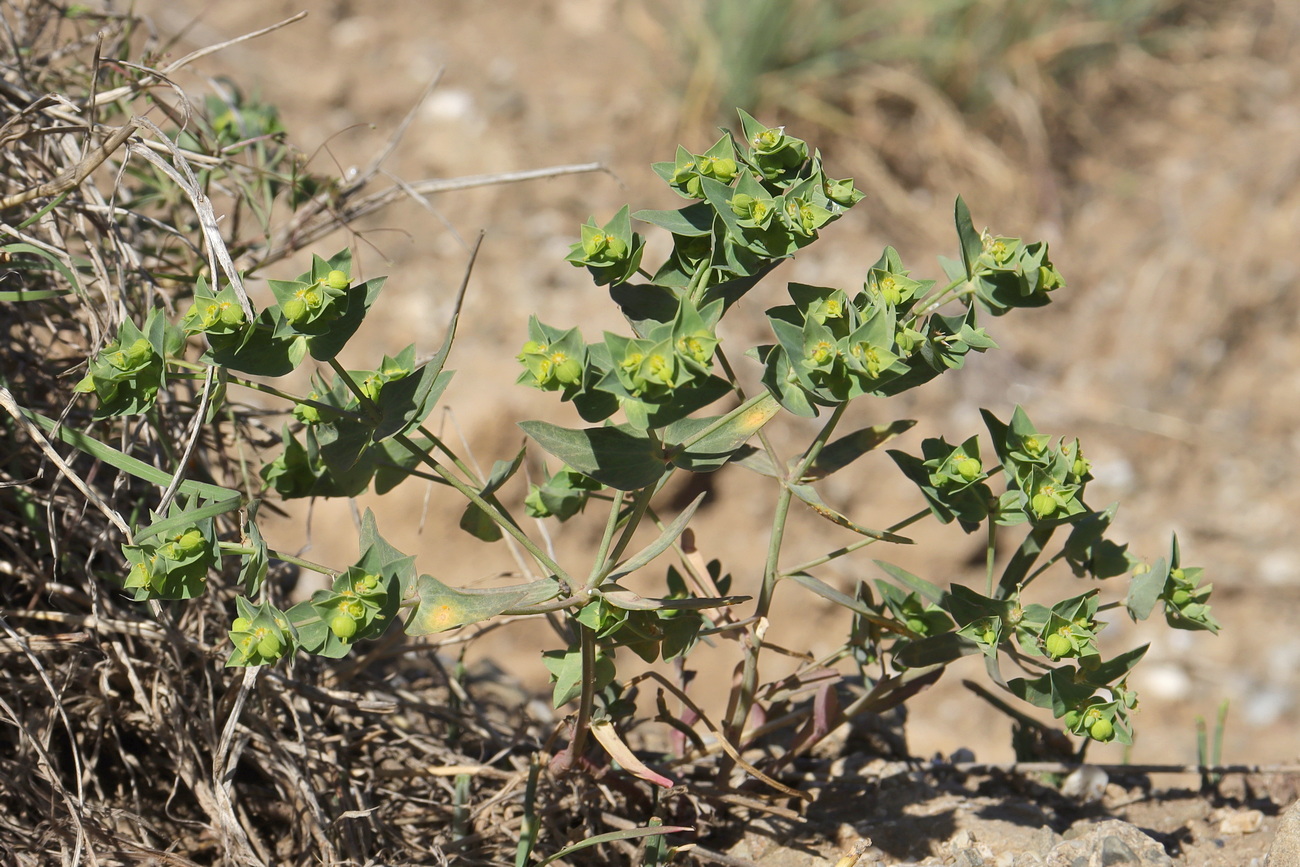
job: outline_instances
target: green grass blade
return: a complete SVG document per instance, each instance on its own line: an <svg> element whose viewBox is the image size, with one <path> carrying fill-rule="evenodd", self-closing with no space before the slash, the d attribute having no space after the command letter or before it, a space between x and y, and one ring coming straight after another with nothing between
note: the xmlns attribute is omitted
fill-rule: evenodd
<svg viewBox="0 0 1300 867"><path fill-rule="evenodd" d="M109 446L85 433L59 424L54 420L24 408L22 413L46 432L56 436L63 442L107 464L143 480L164 488L172 483L173 475ZM179 486L179 492L188 495L197 495L208 500L225 500L231 497L241 497L240 492L220 486L185 479Z"/></svg>

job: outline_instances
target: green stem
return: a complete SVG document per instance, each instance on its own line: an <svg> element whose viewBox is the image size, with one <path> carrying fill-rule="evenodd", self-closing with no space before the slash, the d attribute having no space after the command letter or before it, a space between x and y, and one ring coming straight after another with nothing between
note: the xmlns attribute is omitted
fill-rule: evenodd
<svg viewBox="0 0 1300 867"><path fill-rule="evenodd" d="M566 583L574 594L585 596L586 591L582 584L553 560L506 515L501 512L495 505L483 498L477 490L462 480L419 447L404 434L397 434L394 439L431 469L472 503L480 508L505 532L513 538L547 570Z"/></svg>
<svg viewBox="0 0 1300 867"><path fill-rule="evenodd" d="M618 520L625 498L625 492L620 490L616 492L611 504L607 520L588 581L586 586L591 587L598 583L606 569L606 563L613 537L618 525Z"/></svg>
<svg viewBox="0 0 1300 867"><path fill-rule="evenodd" d="M362 390L360 386L336 358L331 358L328 363L335 372L337 376L353 394L366 412L378 418L380 412L376 403Z"/></svg>
<svg viewBox="0 0 1300 867"><path fill-rule="evenodd" d="M575 763L582 754L594 705L596 650L596 643L594 630L584 624L575 621L578 632L581 658L582 682L577 719L575 720L572 750L572 755Z"/></svg>
<svg viewBox="0 0 1300 867"><path fill-rule="evenodd" d="M997 524L991 518L988 522L986 557L986 596L993 597L996 550L996 542Z"/></svg>
<svg viewBox="0 0 1300 867"><path fill-rule="evenodd" d="M624 531L608 556L611 564L618 561L623 555L631 541L632 537L648 509L654 494L662 486L657 486L653 489L649 488L643 488L636 493L631 513L624 523Z"/></svg>
<svg viewBox="0 0 1300 867"><path fill-rule="evenodd" d="M755 616L761 625L770 611L776 583L780 576L779 559L792 498L791 483L804 475L826 443L843 416L848 405L846 401L838 405L807 449L795 468L784 479L776 502L761 586L755 608ZM761 627L753 632L746 646L741 679L733 714L726 727L726 736L736 738L742 733L753 703L758 677L758 659L762 646Z"/></svg>
<svg viewBox="0 0 1300 867"><path fill-rule="evenodd" d="M798 466L787 477L789 482L796 482L804 476L824 447L846 411L848 406L848 401L838 404L833 412L806 451Z"/></svg>
<svg viewBox="0 0 1300 867"><path fill-rule="evenodd" d="M1022 587L1026 587L1042 574L1048 569L1065 557L1065 550L1063 549L1055 554L1042 564L1026 577L1022 583Z"/></svg>
<svg viewBox="0 0 1300 867"><path fill-rule="evenodd" d="M936 293L915 303L915 308L927 312L931 312L946 302L948 293L952 293L955 298L963 294L970 294L971 289L964 292L955 292L957 288L969 282L969 278L964 276L954 280Z"/></svg>
<svg viewBox="0 0 1300 867"><path fill-rule="evenodd" d="M233 384L280 398L292 403L310 406L322 411L360 421L365 419L362 414L343 409L314 399L298 397L268 384L247 380L229 373L228 381ZM170 374L173 378L198 379L205 375L208 365L171 357L168 363L194 371L197 374Z"/></svg>
<svg viewBox="0 0 1300 867"><path fill-rule="evenodd" d="M444 441L426 428L423 423L417 428L420 433L430 439L431 443L446 455L463 475L467 478L475 478L476 474L471 469L458 455L447 446Z"/></svg>
<svg viewBox="0 0 1300 867"><path fill-rule="evenodd" d="M880 541L874 538L864 538L822 556L782 571L785 576L808 571L816 567ZM887 528L886 532L895 533L931 514L927 507Z"/></svg>
<svg viewBox="0 0 1300 867"><path fill-rule="evenodd" d="M338 570L273 549L267 548L267 554L270 558L334 577L343 574L343 570ZM219 546L224 554L233 556L238 555L251 555L256 553L254 548L226 542L220 542Z"/></svg>
<svg viewBox="0 0 1300 867"><path fill-rule="evenodd" d="M582 585L549 557L537 544L533 542L511 518L482 496L478 490L452 473L404 434L397 434L392 438L455 488L472 503L480 508L499 526L522 546L543 566L562 580L576 593L582 591ZM367 395L336 359L330 359L329 363L337 375L357 398L369 418L379 418L381 414L378 405ZM469 477L474 477L466 468L462 470Z"/></svg>

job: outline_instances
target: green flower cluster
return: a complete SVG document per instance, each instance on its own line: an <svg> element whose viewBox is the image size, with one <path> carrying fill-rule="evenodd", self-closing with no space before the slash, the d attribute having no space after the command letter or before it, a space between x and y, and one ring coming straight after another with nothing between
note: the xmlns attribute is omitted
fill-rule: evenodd
<svg viewBox="0 0 1300 867"><path fill-rule="evenodd" d="M992 236L986 231L973 241L968 235L963 238L968 290L994 315L999 315L1012 308L1041 306L1048 303L1048 293L1064 285L1064 280L1048 257L1048 245L1044 242L1025 244L1019 239Z"/></svg>
<svg viewBox="0 0 1300 867"><path fill-rule="evenodd" d="M321 590L313 594L310 604L335 637L342 642L349 643L382 631L387 624L383 611L387 595L387 586L382 577L353 566L337 580L330 591Z"/></svg>
<svg viewBox="0 0 1300 867"><path fill-rule="evenodd" d="M791 284L789 288L794 305L772 308L767 314L778 344L759 347L751 353L766 365L764 382L786 409L803 416L816 416L819 406L832 406L865 394L887 396L918 386L945 371L962 367L969 351L982 352L997 345L977 323L974 305L957 314L939 314L934 304L922 304L935 283L911 279L894 249L888 247L871 269L861 291L851 299L842 290Z"/></svg>
<svg viewBox="0 0 1300 867"><path fill-rule="evenodd" d="M666 211L645 210L632 214L625 208L603 226L590 219L566 259L576 266L587 267L598 285L620 285L639 272L645 240L631 228L631 217L667 229L673 236L673 253L651 279L655 286L683 290L699 304L706 289L761 274L773 260L785 259L817 238L818 232L863 197L850 179L837 179L824 175L819 154L810 154L806 141L787 135L781 127L767 127L741 110L742 140L728 132L701 155L679 146L675 160L653 164L654 171L679 195L693 202L682 209Z"/></svg>
<svg viewBox="0 0 1300 867"><path fill-rule="evenodd" d="M1079 441L1056 440L1037 431L1023 410L1017 407L1008 426L1004 425L985 410L984 415L1007 480L1007 490L1000 498L997 509L999 522L1010 525L1027 520L1036 524L1071 522L1090 512L1082 499L1086 483L1092 479L1090 462L1084 457Z"/></svg>
<svg viewBox="0 0 1300 867"><path fill-rule="evenodd" d="M175 527L158 533L146 528L137 533L136 544L123 545L121 549L129 565L123 584L124 589L132 593L136 601L151 599L189 599L200 595L205 591L209 570L219 564L219 550L211 518L176 527L177 520L182 520L187 508L175 504L172 511L175 519L159 523L160 531L164 526Z"/></svg>
<svg viewBox="0 0 1300 867"><path fill-rule="evenodd" d="M232 287L228 287L213 295L204 282L196 288L191 306L181 321L181 328L188 335L203 333L213 337L225 337L239 333L247 323L247 318Z"/></svg>
<svg viewBox="0 0 1300 867"><path fill-rule="evenodd" d="M298 632L286 614L267 602L254 607L245 596L237 596L236 603L238 616L232 622L229 637L235 647L226 663L227 667L257 666L274 663L281 658L292 654L298 645Z"/></svg>
<svg viewBox="0 0 1300 867"><path fill-rule="evenodd" d="M101 418L142 414L153 406L160 388L164 385L166 372L164 358L179 351L184 341L183 335L167 321L157 307L149 312L143 332L130 320L123 321L115 338L90 359L88 372L73 390L79 393L93 393L100 402L94 417Z"/></svg>
<svg viewBox="0 0 1300 867"><path fill-rule="evenodd" d="M276 297L285 320L296 333L307 334L319 334L328 331L331 323L344 312L346 305L339 300L345 298L351 281L343 270L333 269L323 276L311 281L268 281L272 291Z"/></svg>
<svg viewBox="0 0 1300 867"><path fill-rule="evenodd" d="M529 323L529 339L516 357L525 368L517 382L540 389L560 391L564 400L573 400L583 417L592 422L606 418L621 407L631 424L643 430L665 426L726 393L728 386L713 373L713 356L719 342L712 328L721 314L722 301L714 301L700 311L687 299L678 300L675 314L668 322L647 322L641 336L627 337L606 331L603 342L587 345L577 328L562 330L544 324L534 316Z"/></svg>

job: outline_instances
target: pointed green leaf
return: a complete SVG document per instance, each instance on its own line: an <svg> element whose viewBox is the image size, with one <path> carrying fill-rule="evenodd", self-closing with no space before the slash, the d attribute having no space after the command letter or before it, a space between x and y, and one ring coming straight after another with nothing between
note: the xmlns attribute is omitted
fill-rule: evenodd
<svg viewBox="0 0 1300 867"><path fill-rule="evenodd" d="M577 843L570 845L548 857L539 863L538 867L543 867L580 850L605 843L651 836L693 831L693 827L677 826L662 826L658 827L636 828L606 833L587 838Z"/></svg>
<svg viewBox="0 0 1300 867"><path fill-rule="evenodd" d="M379 533L375 516L372 510L367 508L362 518L362 524L358 539L358 546L362 554L362 562L367 570L388 578L397 577L399 584L399 596L404 597L410 594L415 576L414 557L404 554L385 540Z"/></svg>
<svg viewBox="0 0 1300 867"><path fill-rule="evenodd" d="M366 315L377 299L386 281L386 277L378 277L352 287L348 290L346 310L330 324L328 330L324 333L307 337L307 345L313 358L318 361L326 362L334 358L358 330Z"/></svg>
<svg viewBox="0 0 1300 867"><path fill-rule="evenodd" d="M627 611L676 610L700 610L740 604L752 598L747 596L701 597L671 597L647 598L625 589L614 583L605 583L597 590L597 594L612 606Z"/></svg>
<svg viewBox="0 0 1300 867"><path fill-rule="evenodd" d="M917 424L914 420L898 420L889 424L879 425L861 429L838 439L826 445L800 481L808 482L823 478L847 466L858 458L901 434Z"/></svg>
<svg viewBox="0 0 1300 867"><path fill-rule="evenodd" d="M715 214L714 208L707 203L698 202L677 210L642 210L632 214L633 218L663 228L676 235L690 237L702 237L711 233Z"/></svg>
<svg viewBox="0 0 1300 867"><path fill-rule="evenodd" d="M523 421L518 426L545 450L576 470L616 490L633 491L654 484L666 471L666 462L661 449L650 437L625 425L574 430L540 421Z"/></svg>
<svg viewBox="0 0 1300 867"><path fill-rule="evenodd" d="M947 632L910 642L898 649L894 658L908 668L921 668L934 665L946 665L963 657L980 653L983 649L979 642L956 632Z"/></svg>
<svg viewBox="0 0 1300 867"><path fill-rule="evenodd" d="M684 419L669 426L664 432L664 442L671 444L668 449L673 465L692 471L707 472L721 467L759 430L779 412L780 404L766 391L756 400L750 401L728 414L719 417Z"/></svg>
<svg viewBox="0 0 1300 867"><path fill-rule="evenodd" d="M1130 616L1135 622L1146 619L1151 613L1165 588L1169 574L1169 566L1164 559L1160 558L1144 574L1135 574L1131 579L1128 593L1125 600L1125 607Z"/></svg>
<svg viewBox="0 0 1300 867"><path fill-rule="evenodd" d="M382 417L372 433L373 442L380 442L390 437L416 427L426 419L449 384L456 371L442 371L431 362L421 367L419 371L394 382L386 383L380 392L379 407Z"/></svg>
<svg viewBox="0 0 1300 867"><path fill-rule="evenodd" d="M19 408L23 415L37 425L45 432L107 464L152 484L165 488L173 484L173 475L103 443L91 436L33 411ZM184 479L177 490L182 494L220 501L233 496L240 496L239 492L215 485Z"/></svg>
<svg viewBox="0 0 1300 867"><path fill-rule="evenodd" d="M441 632L460 626L489 619L511 609L546 601L558 595L560 585L550 578L522 585L471 591L449 586L426 574L420 576L416 583L415 591L419 599L418 607L408 616L405 632L409 635L423 635Z"/></svg>
<svg viewBox="0 0 1300 867"><path fill-rule="evenodd" d="M837 590L819 579L806 572L798 572L782 576L808 589L824 599L854 612L866 621L890 630L896 630L897 624L893 620L882 616L862 601Z"/></svg>
<svg viewBox="0 0 1300 867"><path fill-rule="evenodd" d="M672 545L685 529L706 495L701 493L673 520L653 542L637 554L617 567L611 574L608 580L613 582L642 568L647 565Z"/></svg>
<svg viewBox="0 0 1300 867"><path fill-rule="evenodd" d="M468 503L459 523L460 528L483 541L494 542L503 538L502 530L492 516L485 510L473 502ZM521 465L526 452L526 447L522 447L512 461L494 461L493 471L480 494L489 503L496 507L498 512L503 515L509 515L494 495L497 490L517 472Z"/></svg>
<svg viewBox="0 0 1300 867"><path fill-rule="evenodd" d="M975 271L975 265L983 251L983 245L980 235L974 228L971 216L967 206L962 198L958 196L955 206L955 221L961 247L962 259L967 278L973 277Z"/></svg>
<svg viewBox="0 0 1300 867"><path fill-rule="evenodd" d="M1107 685L1122 679L1132 670L1143 657L1149 648L1150 644L1145 644L1103 663L1095 669L1089 671L1085 670L1084 675L1089 682L1100 685Z"/></svg>
<svg viewBox="0 0 1300 867"><path fill-rule="evenodd" d="M778 472L767 452L750 446L744 446L737 450L732 460L733 464L740 466L758 474L777 479L781 478L782 474Z"/></svg>
<svg viewBox="0 0 1300 867"><path fill-rule="evenodd" d="M815 513L838 525L869 538L903 544L912 544L912 540L894 533L866 528L854 522L825 504L815 490L808 485L788 484L788 488L794 496L812 508Z"/></svg>
<svg viewBox="0 0 1300 867"><path fill-rule="evenodd" d="M875 564L900 583L912 590L931 603L940 604L944 601L945 593L937 586L899 567L881 560L874 560Z"/></svg>
<svg viewBox="0 0 1300 867"><path fill-rule="evenodd" d="M1073 666L1067 665L1052 669L1036 679L1016 678L1007 681L1007 686L1014 695L1036 706L1052 710L1055 717L1060 718L1069 710L1082 704L1095 693L1095 686L1075 679L1076 670Z"/></svg>

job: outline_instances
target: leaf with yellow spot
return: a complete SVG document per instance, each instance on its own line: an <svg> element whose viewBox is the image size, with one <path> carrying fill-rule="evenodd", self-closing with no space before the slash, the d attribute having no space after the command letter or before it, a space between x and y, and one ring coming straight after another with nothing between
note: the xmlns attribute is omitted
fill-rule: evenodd
<svg viewBox="0 0 1300 867"><path fill-rule="evenodd" d="M780 405L769 393L765 393L723 416L684 419L669 426L664 433L665 442L671 444L668 450L672 463L681 468L696 472L707 472L715 470L727 463L744 445L755 434L780 411Z"/></svg>
<svg viewBox="0 0 1300 867"><path fill-rule="evenodd" d="M548 601L558 595L560 585L553 579L545 579L525 584L489 589L466 590L449 586L426 574L417 579L415 590L419 603L407 620L405 630L408 635L426 635L489 619L509 610Z"/></svg>

